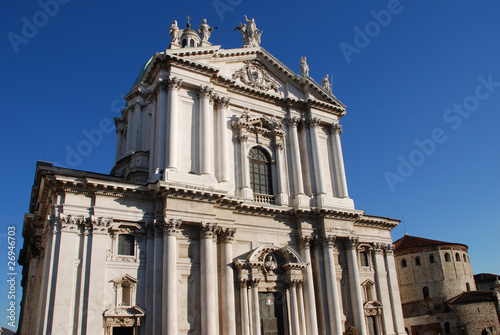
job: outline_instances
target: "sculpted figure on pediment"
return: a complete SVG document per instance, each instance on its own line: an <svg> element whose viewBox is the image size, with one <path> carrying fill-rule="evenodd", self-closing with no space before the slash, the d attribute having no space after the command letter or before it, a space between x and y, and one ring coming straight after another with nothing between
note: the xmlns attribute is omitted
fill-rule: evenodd
<svg viewBox="0 0 500 335"><path fill-rule="evenodd" d="M249 20L246 15L244 15L246 23L244 24L240 22L238 26L233 30L239 30L242 35L242 42L244 43L244 47L256 47L260 45L262 32L256 26L255 19L253 18Z"/></svg>

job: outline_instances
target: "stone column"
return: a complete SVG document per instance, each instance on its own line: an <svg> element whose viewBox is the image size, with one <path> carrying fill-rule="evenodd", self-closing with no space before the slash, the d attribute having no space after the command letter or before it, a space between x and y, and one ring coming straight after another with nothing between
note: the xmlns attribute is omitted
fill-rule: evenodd
<svg viewBox="0 0 500 335"><path fill-rule="evenodd" d="M250 335L250 322L249 314L248 291L248 286L247 281L246 279L242 279L239 281L240 295L241 320L242 335Z"/></svg>
<svg viewBox="0 0 500 335"><path fill-rule="evenodd" d="M357 251L358 241L359 241L357 237L350 237L347 243L347 256L349 275L349 283L354 320L355 325L360 335L367 335L365 322L364 319L364 315L363 300L359 275L357 257Z"/></svg>
<svg viewBox="0 0 500 335"><path fill-rule="evenodd" d="M156 133L155 129L156 129L155 125L156 115L156 98L154 94L150 94L148 98L151 104L151 111L149 114L150 119L149 126L150 137L149 152L149 179L154 181L155 168L156 146L155 148Z"/></svg>
<svg viewBox="0 0 500 335"><path fill-rule="evenodd" d="M200 262L201 282L201 335L216 335L217 333L216 290L217 281L216 274L216 268L217 264L214 256L213 243L215 225L210 223L203 223L200 230L201 234L201 239L200 243L201 247L201 258Z"/></svg>
<svg viewBox="0 0 500 335"><path fill-rule="evenodd" d="M178 91L182 84L182 79L174 78L168 79L168 110L166 123L167 133L166 139L167 143L165 150L166 159L165 168L177 170L178 166L179 134L179 113L180 113L178 105Z"/></svg>
<svg viewBox="0 0 500 335"><path fill-rule="evenodd" d="M299 143L297 129L298 124L300 120L297 118L289 118L288 122L290 137L291 146L290 147L291 151L292 169L294 185L294 195L303 194L304 190L302 176L302 170L300 158Z"/></svg>
<svg viewBox="0 0 500 335"><path fill-rule="evenodd" d="M153 309L148 315L153 318L153 334L161 334L162 322L164 315L162 311L162 292L163 274L162 270L163 266L163 217L157 217L156 219L154 243L154 277L153 288L154 292L153 297L154 301L153 305Z"/></svg>
<svg viewBox="0 0 500 335"><path fill-rule="evenodd" d="M306 321L305 310L303 294L302 282L299 282L297 286L297 294L299 310L300 322L301 329L301 334L305 335L309 333L307 332L306 327Z"/></svg>
<svg viewBox="0 0 500 335"><path fill-rule="evenodd" d="M164 224L163 243L163 270L162 293L163 318L162 319L162 335L174 335L178 333L177 320L177 312L178 308L177 303L177 244L176 237L181 224L181 220L166 219Z"/></svg>
<svg viewBox="0 0 500 335"><path fill-rule="evenodd" d="M323 255L323 243L318 240L312 245L313 267L313 276L315 287L314 286L315 292L318 321L318 331L320 335L327 335L326 313L327 299L328 295L326 291L325 293L326 280L324 284L323 281L326 277L325 273L326 267Z"/></svg>
<svg viewBox="0 0 500 335"><path fill-rule="evenodd" d="M73 294L76 282L76 277L73 270L75 261L75 245L76 245L80 226L85 226L88 220L68 216L56 219L53 226L53 253L52 268L49 277L52 281L47 283L50 287L46 309L46 323L43 334L57 333L72 329L73 321L74 301ZM88 254L83 256L85 262L91 262L87 258ZM87 278L90 276L90 272L86 272ZM90 285L96 285L92 281Z"/></svg>
<svg viewBox="0 0 500 335"><path fill-rule="evenodd" d="M126 108L126 118L128 121L127 131L126 146L125 153L129 155L132 151L133 142L134 138L134 124L135 120L134 115L134 105L131 105Z"/></svg>
<svg viewBox="0 0 500 335"><path fill-rule="evenodd" d="M202 175L206 174L213 175L214 161L213 163L214 152L213 131L214 127L213 120L213 110L212 106L213 100L213 88L206 86L202 86L199 91L200 105L200 170Z"/></svg>
<svg viewBox="0 0 500 335"><path fill-rule="evenodd" d="M122 148L123 134L124 130L124 126L123 122L120 121L115 118L116 131L117 139L116 145L115 162L118 162L122 157L122 151L121 153Z"/></svg>
<svg viewBox="0 0 500 335"><path fill-rule="evenodd" d="M141 143L142 113L142 109L144 106L141 102L142 100L141 98L141 101L137 101L134 112L133 135L132 147L132 151L137 151L141 150Z"/></svg>
<svg viewBox="0 0 500 335"><path fill-rule="evenodd" d="M154 307L154 254L155 248L154 250L155 227L154 223L149 223L149 221L146 225L147 236L146 241L147 244L146 249L146 299L146 306ZM154 312L150 314L146 318L146 328L145 333L154 333L153 328L154 316Z"/></svg>
<svg viewBox="0 0 500 335"><path fill-rule="evenodd" d="M228 147L228 143L226 134L227 132L226 120L227 110L230 102L230 98L224 97L219 98L218 121L218 139L219 161L219 165L218 182L229 182L229 170Z"/></svg>
<svg viewBox="0 0 500 335"><path fill-rule="evenodd" d="M296 288L299 283L297 280L290 280L289 284L290 300L290 305L291 325L292 335L300 335L300 327L298 301L297 296L297 292Z"/></svg>
<svg viewBox="0 0 500 335"><path fill-rule="evenodd" d="M82 224L80 227L82 235L80 239L81 243L83 243L82 250L82 254L83 256L80 263L81 271L79 281L79 297L78 306L79 304L78 313L78 318L76 326L77 327L77 331L76 335L81 335L84 329L83 322L84 322L83 318L86 313L85 308L85 301L87 298L85 295L86 286L85 283L86 279L89 275L90 267L90 260L88 256L88 249L91 244L90 242L92 230L89 226Z"/></svg>
<svg viewBox="0 0 500 335"><path fill-rule="evenodd" d="M236 313L234 285L232 241L234 240L235 229L232 228L221 229L219 233L222 244L222 257L221 274L222 302L221 310L222 312L222 335L231 335L236 334Z"/></svg>
<svg viewBox="0 0 500 335"><path fill-rule="evenodd" d="M280 205L288 205L288 194L286 194L285 179L286 176L284 172L284 146L282 142L282 138L277 136L276 136L274 145L275 149L276 161L276 168L278 183L277 182L278 190L277 203Z"/></svg>
<svg viewBox="0 0 500 335"><path fill-rule="evenodd" d="M249 168L249 160L247 156L247 145L248 135L244 134L243 129L240 129L241 133L236 140L240 143L240 151L241 173L241 181L242 183L241 196L246 199L252 199L252 195L253 193L251 188Z"/></svg>
<svg viewBox="0 0 500 335"><path fill-rule="evenodd" d="M167 107L168 94L167 96L168 82L166 81L160 81L157 86L157 116L156 120L157 124L157 133L155 146L156 152L151 154L156 156L155 163L155 174L162 172L165 168L166 135Z"/></svg>
<svg viewBox="0 0 500 335"><path fill-rule="evenodd" d="M306 318L305 322L307 326L307 335L318 335L318 326L316 308L316 302L314 289L313 274L312 263L311 259L310 248L312 240L312 236L303 236L301 239L301 251L303 260L307 265L304 271L304 302L305 308Z"/></svg>
<svg viewBox="0 0 500 335"><path fill-rule="evenodd" d="M388 286L387 273L385 268L384 253L381 243L375 243L374 247L375 261L375 272L376 280L377 294L383 307L383 313L382 318L384 330L384 334L390 335L394 335L394 325L392 316L392 312L389 289Z"/></svg>
<svg viewBox="0 0 500 335"><path fill-rule="evenodd" d="M333 155L335 178L339 198L348 198L348 194L346 178L341 143L340 139L340 135L342 132L342 125L335 123L337 124L332 124L330 130L331 130L332 140Z"/></svg>
<svg viewBox="0 0 500 335"><path fill-rule="evenodd" d="M395 332L399 335L406 334L405 330L404 325L403 315L398 283L396 270L394 258L394 244L388 244L385 248L385 260L388 278L388 283L390 295L391 304L392 308Z"/></svg>
<svg viewBox="0 0 500 335"><path fill-rule="evenodd" d="M311 118L309 121L309 127L311 134L311 140L313 161L317 192L318 196L326 193L325 190L324 178L320 147L318 129L320 125L320 120L316 118Z"/></svg>
<svg viewBox="0 0 500 335"><path fill-rule="evenodd" d="M328 306L330 325L332 332L336 334L342 334L342 322L341 315L340 298L337 283L335 256L336 250L334 244L337 236L329 235L324 235L324 252L326 276L326 282L328 297Z"/></svg>
<svg viewBox="0 0 500 335"><path fill-rule="evenodd" d="M87 223L92 227L92 242L89 277L90 278L88 292L89 302L87 310L88 319L87 320L87 334L98 334L102 332L102 316L104 301L104 295L106 279L106 264L105 266L106 258L102 256L106 254L106 250L108 235L108 228L111 221L91 216ZM53 334L58 334L56 330ZM67 328L63 331L67 332Z"/></svg>
<svg viewBox="0 0 500 335"><path fill-rule="evenodd" d="M259 302L258 291L258 287L260 280L259 278L253 278L250 282L251 286L252 308L252 322L253 334L256 335L260 335L261 326L260 315Z"/></svg>

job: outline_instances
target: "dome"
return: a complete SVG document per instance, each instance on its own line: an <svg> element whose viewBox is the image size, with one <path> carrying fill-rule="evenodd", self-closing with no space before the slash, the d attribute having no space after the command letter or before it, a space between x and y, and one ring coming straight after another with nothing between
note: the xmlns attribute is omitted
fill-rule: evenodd
<svg viewBox="0 0 500 335"><path fill-rule="evenodd" d="M196 47L200 46L201 40L196 31L190 28L192 24L188 23L187 28L183 30L181 37L180 42L181 47Z"/></svg>
<svg viewBox="0 0 500 335"><path fill-rule="evenodd" d="M142 66L138 75L133 85L134 86L140 83L141 82L143 77L146 72L146 71L154 56L153 56Z"/></svg>

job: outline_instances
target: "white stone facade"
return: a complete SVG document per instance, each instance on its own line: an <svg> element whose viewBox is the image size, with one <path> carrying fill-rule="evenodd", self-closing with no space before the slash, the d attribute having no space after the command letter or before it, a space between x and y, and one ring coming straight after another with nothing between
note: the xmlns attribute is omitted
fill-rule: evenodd
<svg viewBox="0 0 500 335"><path fill-rule="evenodd" d="M295 74L260 46L260 34L256 28L252 39L245 33L247 43L244 48L225 50L206 42L194 47L184 47L173 41L170 49L152 56L126 99L127 103L121 118L116 119L117 136L116 163L109 176L54 167L47 163L38 165L29 214L25 218L24 229L25 245L21 261L24 265L24 290L20 334L182 334L223 335L291 334L296 335L341 334L351 325L361 334L405 334L390 231L398 224L397 220L367 215L356 209L348 194L341 147L339 119L345 114L345 107L332 93L308 77Z"/></svg>

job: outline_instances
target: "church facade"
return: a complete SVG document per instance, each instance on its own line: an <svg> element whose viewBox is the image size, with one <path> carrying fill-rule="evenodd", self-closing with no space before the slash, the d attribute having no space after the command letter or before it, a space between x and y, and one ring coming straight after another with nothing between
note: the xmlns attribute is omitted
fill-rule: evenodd
<svg viewBox="0 0 500 335"><path fill-rule="evenodd" d="M328 79L320 85L310 78L306 58L301 59L301 75L295 73L260 46L261 34L254 21L246 18L239 28L244 46L236 49L223 49L208 42L212 29L205 20L196 31L190 28L180 29L175 21L170 28L172 42L165 52L156 53L143 67L126 100L126 107L115 121L117 134L116 163L109 175L61 168L45 162L38 162L29 211L25 216L23 234L25 240L20 262L23 266L23 295L19 334L199 334L216 335L299 334L306 335L357 333L362 335L405 334L391 235L399 220L369 215L357 209L348 194L340 138L342 128L339 122L346 112L345 107L333 94Z"/></svg>

